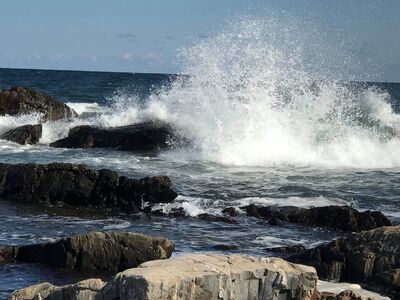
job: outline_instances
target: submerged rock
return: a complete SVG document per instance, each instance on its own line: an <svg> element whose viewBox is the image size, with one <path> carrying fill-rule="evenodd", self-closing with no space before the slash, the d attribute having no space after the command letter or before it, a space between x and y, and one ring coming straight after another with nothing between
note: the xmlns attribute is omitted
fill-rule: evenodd
<svg viewBox="0 0 400 300"><path fill-rule="evenodd" d="M60 119L76 117L77 113L65 104L53 97L44 93L38 92L28 88L18 87L13 87L9 90L0 91L0 115L23 115L37 113L42 115L42 121L54 121Z"/></svg>
<svg viewBox="0 0 400 300"><path fill-rule="evenodd" d="M262 207L254 205L250 205L241 208L246 211L247 215L254 217L268 220L271 225L279 224L279 220L309 226L323 227L342 230L344 231L359 232L364 230L368 230L384 226L388 226L392 225L389 219L380 212L376 211L370 211L360 212L348 206L335 206L317 207L308 209L290 206L282 207Z"/></svg>
<svg viewBox="0 0 400 300"><path fill-rule="evenodd" d="M316 289L317 277L314 268L289 263L279 258L259 258L235 255L202 254L204 255L196 255L182 256L172 259L160 261L147 262L134 269L129 269L118 274L105 284L97 279L86 280L77 284L60 287L56 287L46 283L30 287L14 292L10 299L16 300L25 299L42 299L48 297L52 299L71 299L80 300L93 299L100 300L117 299L121 300L136 299L174 299L178 300L189 299L267 299L308 300L315 299L317 293ZM74 298L68 298L72 294Z"/></svg>
<svg viewBox="0 0 400 300"><path fill-rule="evenodd" d="M92 232L84 234L60 239L55 242L49 243L18 246L4 246L0 247L0 257L8 257L3 263L12 262L37 263L45 264L58 267L82 271L103 271L114 272L124 270L128 268L136 267L140 264L150 260L165 259L170 257L175 247L174 243L164 238L146 236L141 234L126 232Z"/></svg>
<svg viewBox="0 0 400 300"><path fill-rule="evenodd" d="M383 227L376 229L353 234L346 238L340 238L334 241L303 252L303 253L288 257L289 261L310 265L316 268L320 279L334 281L342 281L370 283L372 287L376 287L380 284L389 288L390 292L394 295L400 296L398 270L400 267L400 224L399 226Z"/></svg>
<svg viewBox="0 0 400 300"><path fill-rule="evenodd" d="M23 145L30 144L35 144L39 141L42 136L42 127L41 123L36 125L26 125L15 128L8 131L4 133L0 136L0 139L4 139L13 142Z"/></svg>
<svg viewBox="0 0 400 300"><path fill-rule="evenodd" d="M178 195L173 191L170 178L165 176L147 177L140 179L130 179L108 169L98 170L91 169L87 166L64 163L54 163L50 164L0 164L0 198L12 201L49 205L60 204L67 204L75 206L85 206L107 208L113 208L128 212L133 212L141 210L156 203L163 203L172 202Z"/></svg>
<svg viewBox="0 0 400 300"><path fill-rule="evenodd" d="M67 137L49 145L53 147L70 148L109 148L122 151L147 152L158 152L165 149L171 148L174 142L178 139L172 127L167 124L160 122L154 122L151 121L128 126L105 128L95 127L87 125L75 127L70 130Z"/></svg>

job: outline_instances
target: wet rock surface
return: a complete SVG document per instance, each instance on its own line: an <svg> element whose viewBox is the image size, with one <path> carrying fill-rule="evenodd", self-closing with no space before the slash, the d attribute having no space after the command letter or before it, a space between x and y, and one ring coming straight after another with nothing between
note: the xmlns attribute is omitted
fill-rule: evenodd
<svg viewBox="0 0 400 300"><path fill-rule="evenodd" d="M316 289L317 277L314 269L310 267L292 264L278 258L260 258L235 255L200 254L196 255L181 256L173 259L147 262L134 269L129 269L118 274L106 283L96 279L91 279L72 285L61 287L56 287L45 283L20 290L15 292L10 299L42 299L48 297L52 299L72 299L67 296L72 294L76 300L91 299L103 300L112 299L126 300L131 299L228 299L275 299L308 300L315 299L317 293Z"/></svg>
<svg viewBox="0 0 400 300"><path fill-rule="evenodd" d="M49 145L53 147L70 148L109 148L122 151L143 152L149 152L156 153L162 150L169 149L179 140L172 127L165 123L149 121L133 125L108 128L95 127L87 125L75 127L70 130L67 137Z"/></svg>
<svg viewBox="0 0 400 300"><path fill-rule="evenodd" d="M115 272L124 270L128 268L136 267L142 263L150 260L165 259L170 257L175 247L174 243L166 239L158 237L152 237L140 234L127 232L90 232L90 233L59 239L57 242L19 246L0 246L0 259L3 257L2 263L21 262L28 263L39 263L73 270L84 271L96 271Z"/></svg>
<svg viewBox="0 0 400 300"><path fill-rule="evenodd" d="M30 144L35 144L39 141L42 136L42 127L41 123L36 125L26 125L15 128L8 131L4 133L0 136L0 139L4 139L13 142L23 145Z"/></svg>
<svg viewBox="0 0 400 300"><path fill-rule="evenodd" d="M399 297L400 295L399 283L400 253L400 226L383 227L368 231L353 234L346 238L340 238L334 241L292 256L288 258L289 261L309 265L315 267L320 279L332 281L343 281L372 284L370 286L376 289L381 287L388 291L392 296Z"/></svg>
<svg viewBox="0 0 400 300"><path fill-rule="evenodd" d="M391 221L380 212L378 211L370 211L360 212L348 206L330 206L310 208L309 209L290 206L282 207L264 207L252 205L241 208L250 216L262 219L268 220L270 224L275 226L279 224L280 221L284 221L309 226L323 227L345 231L358 232L368 230L384 226L388 226L392 225Z"/></svg>
<svg viewBox="0 0 400 300"><path fill-rule="evenodd" d="M54 163L52 164L19 164L15 165L5 164L0 164L0 197L7 200L26 203L33 203L45 205L59 205L66 204L76 206L85 206L116 209L126 212L134 212L142 210L156 203L164 203L171 202L177 197L169 177L162 176L154 177L147 177L140 179L130 179L108 169L95 170L83 165L79 165L64 163Z"/></svg>
<svg viewBox="0 0 400 300"><path fill-rule="evenodd" d="M59 101L54 97L28 88L20 87L13 87L9 90L0 90L0 115L22 115L38 113L42 116L41 121L53 121L61 119L76 117L77 113L65 104Z"/></svg>

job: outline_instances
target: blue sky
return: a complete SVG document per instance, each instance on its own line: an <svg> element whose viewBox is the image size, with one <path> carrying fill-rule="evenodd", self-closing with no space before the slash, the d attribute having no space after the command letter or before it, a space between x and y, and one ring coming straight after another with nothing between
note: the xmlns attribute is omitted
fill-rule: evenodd
<svg viewBox="0 0 400 300"><path fill-rule="evenodd" d="M144 1L126 0L5 0L0 3L1 14L0 23L0 67L118 71L139 72L179 72L179 63L176 59L177 50L190 44L197 40L216 33L231 19L239 15L253 15L262 16L266 13L289 15L297 19L313 23L316 28L326 34L338 39L338 43L347 43L366 70L374 70L370 78L385 81L400 81L400 0L394 0L249 0L148 0Z"/></svg>

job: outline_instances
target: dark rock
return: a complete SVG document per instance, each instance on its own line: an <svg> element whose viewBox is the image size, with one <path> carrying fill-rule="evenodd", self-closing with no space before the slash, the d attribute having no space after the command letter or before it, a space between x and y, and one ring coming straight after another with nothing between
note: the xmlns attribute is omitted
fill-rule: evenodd
<svg viewBox="0 0 400 300"><path fill-rule="evenodd" d="M278 226L282 224L282 223L278 218L274 217L272 218L269 220L268 219L268 224L272 226Z"/></svg>
<svg viewBox="0 0 400 300"><path fill-rule="evenodd" d="M314 266L320 279L325 280L370 283L372 287L376 288L379 282L383 281L385 286L389 286L392 294L399 293L398 278L398 274L396 270L400 268L400 224L399 226L383 227L376 229L353 234L346 238L340 238L334 241L292 256L288 258L289 261Z"/></svg>
<svg viewBox="0 0 400 300"><path fill-rule="evenodd" d="M359 232L364 230L368 230L384 226L388 226L392 225L389 219L380 212L376 211L370 211L360 212L348 206L335 206L317 207L308 209L290 206L282 207L259 207L255 205L250 205L245 207L241 207L241 209L245 210L248 216L269 220L272 224L271 225L279 224L279 221L282 221L311 226L323 227L342 230L344 231Z"/></svg>
<svg viewBox="0 0 400 300"><path fill-rule="evenodd" d="M233 219L222 216L218 216L209 214L208 213L205 213L197 215L197 218L203 220L211 222L220 222L224 223L237 224L237 221Z"/></svg>
<svg viewBox="0 0 400 300"><path fill-rule="evenodd" d="M0 136L1 139L3 139L23 145L30 144L36 144L40 139L42 135L42 127L41 123L36 125L26 125L15 128L8 131L4 133Z"/></svg>
<svg viewBox="0 0 400 300"><path fill-rule="evenodd" d="M305 251L307 249L302 245L293 245L291 246L281 247L267 248L266 250L270 252L286 254L287 253L292 253L290 254L297 253L301 253Z"/></svg>
<svg viewBox="0 0 400 300"><path fill-rule="evenodd" d="M224 209L223 208L222 213L228 215L232 217L234 217L238 215L239 215L239 214L238 210L234 207L228 207Z"/></svg>
<svg viewBox="0 0 400 300"><path fill-rule="evenodd" d="M16 252L16 248L15 246L1 245L0 246L0 263L11 263L15 262Z"/></svg>
<svg viewBox="0 0 400 300"><path fill-rule="evenodd" d="M216 250L223 251L238 250L240 248L236 245L219 244L215 245L212 247Z"/></svg>
<svg viewBox="0 0 400 300"><path fill-rule="evenodd" d="M351 290L347 290L342 292L341 292L337 295L333 293L327 292L320 293L319 298L318 300L373 300L376 298L372 298L364 296L363 296L355 291Z"/></svg>
<svg viewBox="0 0 400 300"><path fill-rule="evenodd" d="M109 128L92 127L87 125L75 127L70 130L68 136L51 144L52 147L71 148L110 148L122 151L147 152L158 152L164 149L169 149L174 145L174 141L178 139L172 127L162 122L154 122L150 121L133 125Z"/></svg>
<svg viewBox="0 0 400 300"><path fill-rule="evenodd" d="M95 170L83 165L77 165L65 163L53 163L48 165L34 164L22 164L16 165L0 164L0 196L11 201L49 205L56 204L67 204L75 206L84 206L108 208L114 208L129 212L141 210L156 203L172 202L178 195L171 189L171 180L167 177L148 177L140 179L130 179L110 170Z"/></svg>
<svg viewBox="0 0 400 300"><path fill-rule="evenodd" d="M42 114L42 121L52 121L60 119L76 117L77 113L66 105L55 98L44 93L38 92L28 88L18 87L13 87L8 91L0 91L0 115L19 115L37 113Z"/></svg>
<svg viewBox="0 0 400 300"><path fill-rule="evenodd" d="M9 255L9 247L13 248L13 258L15 262L36 263L46 264L58 267L82 271L104 271L115 272L124 270L128 268L136 267L140 264L150 260L164 259L170 257L175 247L174 243L166 239L157 237L151 237L140 234L127 232L91 232L89 233L60 239L56 242L21 246L4 246L0 247L0 257ZM4 255L4 249L7 249Z"/></svg>

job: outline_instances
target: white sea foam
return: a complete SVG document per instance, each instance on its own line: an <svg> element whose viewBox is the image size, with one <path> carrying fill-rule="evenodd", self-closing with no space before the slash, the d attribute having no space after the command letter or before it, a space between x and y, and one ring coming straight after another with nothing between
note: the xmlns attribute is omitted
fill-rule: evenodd
<svg viewBox="0 0 400 300"><path fill-rule="evenodd" d="M343 51L323 40L315 40L313 30L308 34L298 26L284 25L278 22L259 20L243 20L229 26L229 30L202 41L182 52L183 72L191 76L176 81L170 89L152 95L148 106L139 113L163 119L173 124L193 140L197 151L193 152L195 159L204 160L233 165L268 166L281 165L310 165L330 167L377 168L400 167L400 116L394 112L388 103L389 95L375 88L353 88L340 82L329 80L340 76L339 72L329 72L329 61L346 69L350 65L348 56L340 57Z"/></svg>
<svg viewBox="0 0 400 300"><path fill-rule="evenodd" d="M41 116L40 114L28 114L30 115L10 116L11 115L0 116L0 134L1 134L11 129L15 128L19 126L30 124L36 124L40 122Z"/></svg>
<svg viewBox="0 0 400 300"><path fill-rule="evenodd" d="M99 112L103 111L108 108L99 105L99 104L95 102L89 103L83 103L71 102L67 102L66 105L73 109L80 115L83 113L88 113Z"/></svg>
<svg viewBox="0 0 400 300"><path fill-rule="evenodd" d="M245 206L253 204L255 205L272 206L293 206L306 208L315 207L320 207L332 205L341 206L348 205L352 204L347 201L342 199L336 198L328 198L321 196L317 197L293 197L281 198L259 197L249 197L236 200L231 200L230 205L238 207Z"/></svg>

